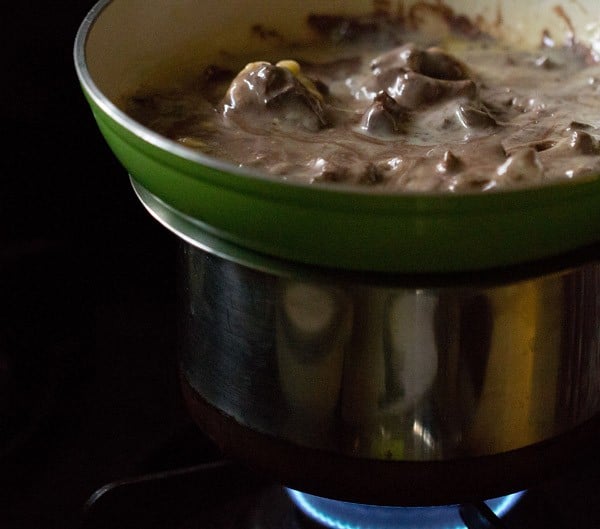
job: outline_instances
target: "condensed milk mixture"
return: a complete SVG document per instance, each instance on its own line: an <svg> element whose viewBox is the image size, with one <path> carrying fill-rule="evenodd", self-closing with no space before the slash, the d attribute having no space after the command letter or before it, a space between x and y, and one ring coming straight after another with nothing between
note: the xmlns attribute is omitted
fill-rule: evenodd
<svg viewBox="0 0 600 529"><path fill-rule="evenodd" d="M359 20L314 16L308 22L326 36L318 47L274 47L273 57L225 62L206 67L187 82L159 89L141 88L125 100L124 110L141 123L167 137L206 154L289 181L314 183L329 182L378 187L386 191L467 192L526 187L580 178L600 173L600 65L594 53L577 45L555 45L547 35L537 50L521 50L508 47L477 31L457 31L440 41L410 31L384 17Z"/></svg>

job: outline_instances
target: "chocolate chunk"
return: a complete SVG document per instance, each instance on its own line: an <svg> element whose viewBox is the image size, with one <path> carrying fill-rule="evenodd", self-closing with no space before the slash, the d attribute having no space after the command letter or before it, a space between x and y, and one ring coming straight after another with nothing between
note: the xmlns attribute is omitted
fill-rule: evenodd
<svg viewBox="0 0 600 529"><path fill-rule="evenodd" d="M318 33L334 41L348 41L355 40L364 36L378 33L387 20L377 17L370 18L366 17L352 17L336 15L310 14L307 18L307 23L309 27Z"/></svg>
<svg viewBox="0 0 600 529"><path fill-rule="evenodd" d="M544 170L535 149L531 148L527 148L514 152L497 170L497 180L499 185L514 185L520 183L539 183L543 176Z"/></svg>
<svg viewBox="0 0 600 529"><path fill-rule="evenodd" d="M326 159L322 157L318 157L312 160L307 164L308 170L313 175L310 181L314 183L325 182L341 182L346 181L350 178L349 169L350 165L354 162L352 159L345 159L339 156L340 160L332 159L333 157Z"/></svg>
<svg viewBox="0 0 600 529"><path fill-rule="evenodd" d="M473 106L465 105L461 105L457 111L457 116L461 124L466 128L488 128L497 126L496 120L483 108L477 108Z"/></svg>
<svg viewBox="0 0 600 529"><path fill-rule="evenodd" d="M533 142L532 147L538 152L542 152L546 150L550 149L556 145L556 141L550 140L541 140L543 141Z"/></svg>
<svg viewBox="0 0 600 529"><path fill-rule="evenodd" d="M380 184L384 179L383 172L375 164L361 160L354 156L341 157L337 159L331 159L317 158L310 163L311 172L316 173L311 180L314 183L337 183L344 182L363 185L373 185Z"/></svg>
<svg viewBox="0 0 600 529"><path fill-rule="evenodd" d="M383 75L390 71L398 72L398 70L405 71L409 70L418 71L421 50L411 43L391 50L380 55L372 60L370 66L372 73L377 76Z"/></svg>
<svg viewBox="0 0 600 529"><path fill-rule="evenodd" d="M464 168L464 164L460 158L455 155L448 149L444 154L443 159L436 167L438 171L443 173L452 174L457 172Z"/></svg>
<svg viewBox="0 0 600 529"><path fill-rule="evenodd" d="M441 49L436 47L431 47L422 54L421 61L421 67L420 72L432 78L453 81L464 80L469 78L467 67L457 59Z"/></svg>
<svg viewBox="0 0 600 529"><path fill-rule="evenodd" d="M460 61L438 47L432 47L424 50L410 43L394 49L374 59L371 64L371 69L374 75L385 75L388 71L408 70L413 71L434 79L453 81L469 79L467 67Z"/></svg>
<svg viewBox="0 0 600 529"><path fill-rule="evenodd" d="M245 124L251 127L263 127L277 124L303 128L310 131L316 131L322 128L327 124L321 102L295 75L286 68L279 67L266 62L256 62L248 65L238 74L229 87L222 103L223 116L236 122Z"/></svg>
<svg viewBox="0 0 600 529"><path fill-rule="evenodd" d="M415 72L409 71L396 73L390 72L386 75L376 79L374 88L378 91L383 90L393 97L399 105L408 109L416 109L423 105L428 105L449 99L454 97L458 98L473 99L477 96L477 87L472 80L449 81L434 79Z"/></svg>
<svg viewBox="0 0 600 529"><path fill-rule="evenodd" d="M457 59L438 48L421 49L411 43L394 49L375 58L370 64L373 77L369 85L376 90L385 90L403 107L414 109L424 104L429 104L452 97L464 97L470 99L476 98L477 92L477 87L474 81L469 78L466 67Z"/></svg>
<svg viewBox="0 0 600 529"><path fill-rule="evenodd" d="M587 155L598 154L600 151L598 143L596 139L586 132L580 131L574 131L570 137L569 145L572 149L581 154Z"/></svg>
<svg viewBox="0 0 600 529"><path fill-rule="evenodd" d="M590 125L581 122L573 121L569 124L569 126L567 130L588 130L592 128L594 128Z"/></svg>
<svg viewBox="0 0 600 529"><path fill-rule="evenodd" d="M348 171L346 167L335 166L331 165L323 169L323 171L312 179L312 182L342 182L348 179Z"/></svg>
<svg viewBox="0 0 600 529"><path fill-rule="evenodd" d="M382 173L378 170L377 166L372 163L368 163L363 174L359 177L359 183L365 185L373 185L381 183L383 181L383 177Z"/></svg>
<svg viewBox="0 0 600 529"><path fill-rule="evenodd" d="M360 128L364 131L374 136L389 136L402 132L402 124L406 117L406 113L402 107L386 92L382 90L375 98L371 106L365 112L361 120Z"/></svg>
<svg viewBox="0 0 600 529"><path fill-rule="evenodd" d="M558 65L551 59L547 56L546 55L542 55L535 60L534 63L536 66L542 68L546 70L556 69Z"/></svg>

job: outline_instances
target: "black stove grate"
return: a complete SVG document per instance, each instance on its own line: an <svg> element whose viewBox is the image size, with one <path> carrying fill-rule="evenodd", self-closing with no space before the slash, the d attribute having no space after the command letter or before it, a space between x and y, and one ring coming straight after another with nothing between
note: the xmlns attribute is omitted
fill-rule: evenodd
<svg viewBox="0 0 600 529"><path fill-rule="evenodd" d="M305 517L294 505L282 487L275 485L232 461L222 460L215 449L215 461L147 474L110 483L97 490L86 503L81 529L123 529L133 527L141 529L265 529L316 529L319 525ZM460 505L460 514L467 529L474 529L595 529L600 527L600 511L596 499L600 499L600 468L593 463L586 472L577 472L550 483L542 484L526 492L518 503L500 519L483 502ZM192 443L184 438L179 438L184 449L175 451L182 460L186 449L190 448L190 456L198 458ZM196 440L200 435L191 424L190 435ZM174 447L171 443L167 452L172 455ZM157 459L151 464L156 467Z"/></svg>

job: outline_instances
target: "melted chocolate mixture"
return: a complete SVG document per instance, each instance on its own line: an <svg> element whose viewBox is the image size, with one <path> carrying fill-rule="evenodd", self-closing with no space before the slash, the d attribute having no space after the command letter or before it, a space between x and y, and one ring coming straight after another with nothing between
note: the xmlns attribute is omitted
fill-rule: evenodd
<svg viewBox="0 0 600 529"><path fill-rule="evenodd" d="M580 47L554 47L547 38L538 51L512 50L470 29L438 43L385 21L345 23L343 19L313 19L312 24L327 25L323 33L340 35L339 27L355 29L316 48L298 48L270 61L251 62L238 73L225 65L206 68L198 80L169 89L155 91L141 90L126 101L126 112L148 127L191 148L292 181L339 182L382 187L389 191L402 190L453 192L480 191L538 185L600 173L600 66L592 55L582 55Z"/></svg>

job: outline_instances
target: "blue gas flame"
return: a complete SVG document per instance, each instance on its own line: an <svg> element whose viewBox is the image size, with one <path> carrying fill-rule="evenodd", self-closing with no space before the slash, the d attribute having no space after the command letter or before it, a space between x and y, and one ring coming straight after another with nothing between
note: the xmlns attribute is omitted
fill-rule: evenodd
<svg viewBox="0 0 600 529"><path fill-rule="evenodd" d="M291 489L286 490L296 505L308 516L325 527L332 529L467 529L461 519L457 505L425 507L392 507L367 505L346 502L324 498L304 493ZM519 500L525 492L519 492L489 500L485 502L497 516L501 517L513 507Z"/></svg>

